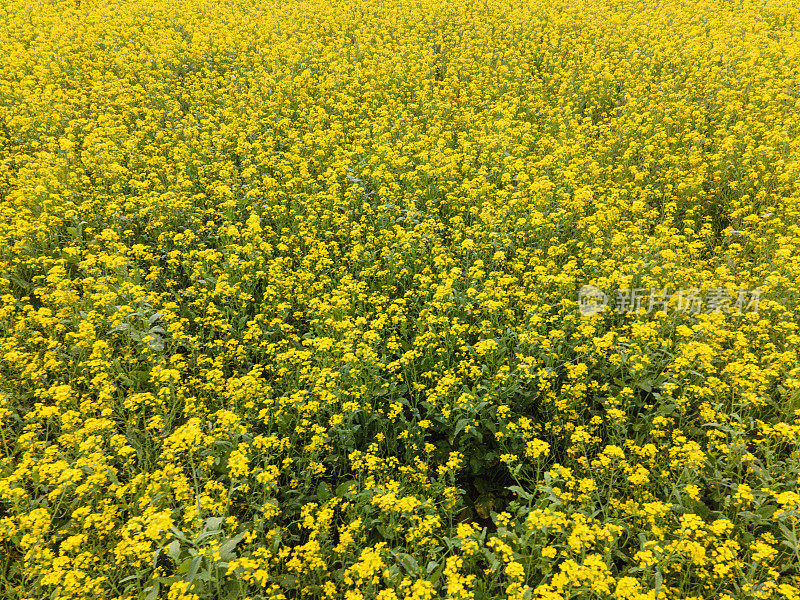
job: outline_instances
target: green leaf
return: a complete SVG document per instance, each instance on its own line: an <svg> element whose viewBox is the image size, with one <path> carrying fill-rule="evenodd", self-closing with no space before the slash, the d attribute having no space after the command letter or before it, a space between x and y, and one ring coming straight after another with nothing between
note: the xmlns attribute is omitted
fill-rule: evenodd
<svg viewBox="0 0 800 600"><path fill-rule="evenodd" d="M457 422L452 434L451 438L454 438L470 423L471 419L467 418L462 418Z"/></svg>
<svg viewBox="0 0 800 600"><path fill-rule="evenodd" d="M191 582L195 579L200 567L203 560L203 555L199 554L196 556L194 556L191 560L188 571L185 578L186 581Z"/></svg>
<svg viewBox="0 0 800 600"><path fill-rule="evenodd" d="M188 539L186 538L182 532L173 526L169 529L177 539L182 541L188 543Z"/></svg>
<svg viewBox="0 0 800 600"><path fill-rule="evenodd" d="M324 503L333 497L333 493L329 484L325 482L320 482L317 487L316 493L319 500Z"/></svg>
<svg viewBox="0 0 800 600"><path fill-rule="evenodd" d="M211 531L214 530L221 530L221 526L225 519L224 517L210 517L205 520L204 529Z"/></svg>
<svg viewBox="0 0 800 600"><path fill-rule="evenodd" d="M173 561L177 562L179 558L181 549L180 542L176 539L171 542L166 548L166 553Z"/></svg>
<svg viewBox="0 0 800 600"><path fill-rule="evenodd" d="M187 558L179 565L176 571L179 574L183 574L187 573L194 558Z"/></svg>
<svg viewBox="0 0 800 600"><path fill-rule="evenodd" d="M244 531L223 543L220 547L219 551L220 559L227 562L235 559L236 555L233 551L239 542L246 536L248 532Z"/></svg>
<svg viewBox="0 0 800 600"><path fill-rule="evenodd" d="M160 582L154 582L153 586L149 590L148 594L145 596L145 600L157 600L160 589Z"/></svg>
<svg viewBox="0 0 800 600"><path fill-rule="evenodd" d="M226 592L226 598L230 600L237 599L244 595L244 585L240 580L236 579L228 579L224 584L224 589Z"/></svg>
<svg viewBox="0 0 800 600"><path fill-rule="evenodd" d="M217 529L212 530L208 531L204 530L195 539L193 544L198 545L205 540L209 538L221 535L221 530Z"/></svg>
<svg viewBox="0 0 800 600"><path fill-rule="evenodd" d="M349 489L357 483L355 480L349 480L340 484L336 489L336 497L344 497L345 494L348 493Z"/></svg>
<svg viewBox="0 0 800 600"><path fill-rule="evenodd" d="M523 593L523 600L530 600L532 599L534 590L530 587L527 587Z"/></svg>
<svg viewBox="0 0 800 600"><path fill-rule="evenodd" d="M385 540L393 539L394 535L391 529L384 524L378 523L376 525L376 529Z"/></svg>
<svg viewBox="0 0 800 600"><path fill-rule="evenodd" d="M702 517L705 521L709 518L712 512L710 508L702 501L698 501L696 504L695 509L698 515Z"/></svg>
<svg viewBox="0 0 800 600"><path fill-rule="evenodd" d="M403 567L406 571L413 575L418 575L420 572L420 568L415 558L407 553L398 553L397 556L398 560Z"/></svg>
<svg viewBox="0 0 800 600"><path fill-rule="evenodd" d="M429 579L430 583L434 585L435 586L438 582L443 572L445 564L441 564L436 570L430 577Z"/></svg>
<svg viewBox="0 0 800 600"><path fill-rule="evenodd" d="M276 552L281 542L281 537L282 539L280 528L276 528L276 529L271 541L271 549L273 553Z"/></svg>
<svg viewBox="0 0 800 600"><path fill-rule="evenodd" d="M401 571L397 565L392 565L385 569L384 574L389 582L395 583L399 583L401 579Z"/></svg>
<svg viewBox="0 0 800 600"><path fill-rule="evenodd" d="M506 488L517 494L521 498L525 500L529 500L533 498L533 494L529 493L519 486L511 486Z"/></svg>
<svg viewBox="0 0 800 600"><path fill-rule="evenodd" d="M765 505L760 507L755 511L758 516L764 519L771 519L773 514L777 511L777 506L773 505Z"/></svg>
<svg viewBox="0 0 800 600"><path fill-rule="evenodd" d="M110 335L110 333L119 332L126 332L131 330L131 326L129 323L125 323L123 322L111 328L108 332Z"/></svg>

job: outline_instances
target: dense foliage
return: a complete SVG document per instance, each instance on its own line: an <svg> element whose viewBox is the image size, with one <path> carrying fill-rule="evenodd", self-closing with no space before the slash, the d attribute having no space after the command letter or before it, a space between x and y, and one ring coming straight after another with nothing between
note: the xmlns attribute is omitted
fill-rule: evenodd
<svg viewBox="0 0 800 600"><path fill-rule="evenodd" d="M0 590L1 598L238 598L375 600L488 599L799 599L800 595L800 367L800 259L800 5L789 0L350 0L346 2L7 0L0 7ZM656 291L670 302L624 312L615 301L633 288ZM579 312L579 290L588 284L609 295L607 309L589 316ZM679 292L693 288L705 302L688 311Z"/></svg>

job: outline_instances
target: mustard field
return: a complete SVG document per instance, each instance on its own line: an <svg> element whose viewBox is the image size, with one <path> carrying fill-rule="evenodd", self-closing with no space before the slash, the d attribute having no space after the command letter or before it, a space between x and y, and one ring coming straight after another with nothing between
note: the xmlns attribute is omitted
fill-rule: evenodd
<svg viewBox="0 0 800 600"><path fill-rule="evenodd" d="M5 0L0 7L0 599L277 600L799 600L800 583L800 4L791 0L264 0Z"/></svg>

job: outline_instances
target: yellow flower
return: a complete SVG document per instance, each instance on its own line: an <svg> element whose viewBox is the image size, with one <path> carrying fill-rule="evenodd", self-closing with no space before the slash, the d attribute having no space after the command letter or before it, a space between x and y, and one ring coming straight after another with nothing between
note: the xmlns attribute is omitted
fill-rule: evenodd
<svg viewBox="0 0 800 600"><path fill-rule="evenodd" d="M697 485L692 484L684 486L684 490L688 496L692 499L696 501L700 501L700 494L699 496L700 489Z"/></svg>

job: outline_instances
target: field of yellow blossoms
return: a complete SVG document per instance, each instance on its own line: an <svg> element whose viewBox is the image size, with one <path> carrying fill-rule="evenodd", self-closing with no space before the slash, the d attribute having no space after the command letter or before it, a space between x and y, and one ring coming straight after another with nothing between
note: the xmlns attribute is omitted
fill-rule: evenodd
<svg viewBox="0 0 800 600"><path fill-rule="evenodd" d="M0 7L0 592L1 599L584 600L799 600L800 590L800 4L791 0L174 0L5 0Z"/></svg>

